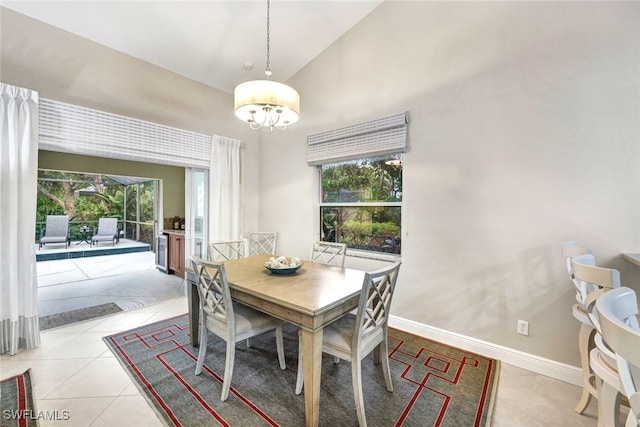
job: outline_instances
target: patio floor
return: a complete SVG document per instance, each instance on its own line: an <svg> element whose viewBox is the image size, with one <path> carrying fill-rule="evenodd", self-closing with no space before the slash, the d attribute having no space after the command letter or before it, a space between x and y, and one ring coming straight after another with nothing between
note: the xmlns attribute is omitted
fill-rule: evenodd
<svg viewBox="0 0 640 427"><path fill-rule="evenodd" d="M156 268L154 253L148 250L143 252L63 259L37 262L38 288L38 301L39 317L47 316L79 309L98 306L109 303L115 303L124 311L140 308L174 298L185 294L182 278L164 273Z"/></svg>

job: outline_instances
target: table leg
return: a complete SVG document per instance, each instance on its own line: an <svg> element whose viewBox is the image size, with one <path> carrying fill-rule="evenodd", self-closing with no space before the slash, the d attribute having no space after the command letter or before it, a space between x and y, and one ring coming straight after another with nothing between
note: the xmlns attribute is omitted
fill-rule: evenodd
<svg viewBox="0 0 640 427"><path fill-rule="evenodd" d="M319 424L319 413L322 353L322 341L323 333L322 329L315 332L311 332L303 329L301 332L304 368L304 391L306 427L317 427Z"/></svg>
<svg viewBox="0 0 640 427"><path fill-rule="evenodd" d="M188 298L189 312L189 328L191 345L198 348L199 318L199 296L198 291L194 282L187 280L188 285L189 283L187 294Z"/></svg>

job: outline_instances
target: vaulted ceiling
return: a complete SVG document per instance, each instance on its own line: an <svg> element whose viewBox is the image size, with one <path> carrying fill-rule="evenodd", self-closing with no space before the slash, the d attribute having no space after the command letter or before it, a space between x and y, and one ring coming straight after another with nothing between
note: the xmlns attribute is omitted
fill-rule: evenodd
<svg viewBox="0 0 640 427"><path fill-rule="evenodd" d="M247 0L171 1L2 1L2 6L44 22L231 94L235 86L242 81L264 78L266 62L267 18L267 1ZM301 0L294 1L272 0L270 8L270 59L273 80L285 82L379 5L383 0L341 0L335 1Z"/></svg>

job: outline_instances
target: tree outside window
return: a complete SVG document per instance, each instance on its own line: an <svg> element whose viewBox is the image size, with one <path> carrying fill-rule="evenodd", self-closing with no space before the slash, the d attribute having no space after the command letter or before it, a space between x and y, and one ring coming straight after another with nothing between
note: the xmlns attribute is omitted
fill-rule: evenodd
<svg viewBox="0 0 640 427"><path fill-rule="evenodd" d="M335 242L346 243L348 248L369 251L400 254L401 250L402 163L402 155L391 155L383 157L368 158L338 163L320 165L321 180L320 227L321 240Z"/></svg>

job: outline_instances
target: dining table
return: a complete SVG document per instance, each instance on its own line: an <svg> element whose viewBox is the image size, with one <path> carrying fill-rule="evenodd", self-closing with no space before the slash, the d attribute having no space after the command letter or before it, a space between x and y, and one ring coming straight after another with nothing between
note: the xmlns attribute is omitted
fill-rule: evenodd
<svg viewBox="0 0 640 427"><path fill-rule="evenodd" d="M304 369L304 386L305 420L307 426L318 426L319 420L322 349L324 327L357 307L364 279L364 271L333 266L303 260L302 266L292 274L281 274L273 273L265 267L265 262L275 255L263 254L224 262L228 282L232 298L236 301L298 326L301 330L302 354ZM197 291L195 273L189 267L186 272L188 287L189 313L189 324L192 346L198 346L199 308L199 296Z"/></svg>

